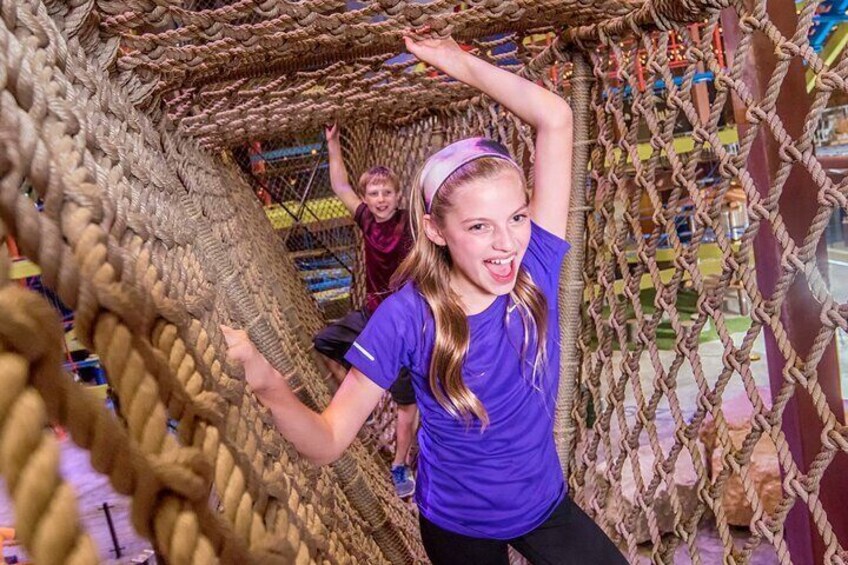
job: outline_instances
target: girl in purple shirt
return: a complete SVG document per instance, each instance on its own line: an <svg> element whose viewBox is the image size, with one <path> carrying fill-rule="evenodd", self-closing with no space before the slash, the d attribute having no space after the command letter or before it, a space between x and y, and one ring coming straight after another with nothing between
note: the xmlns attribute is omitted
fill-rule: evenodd
<svg viewBox="0 0 848 565"><path fill-rule="evenodd" d="M569 202L572 146L571 110L563 99L541 87L487 63L462 50L453 40L406 40L408 51L454 78L479 89L537 130L532 198L519 167L501 144L481 138L461 140L432 155L418 174L409 202L415 245L394 277L400 289L381 304L346 356L352 367L327 409L319 415L301 404L283 379L257 351L243 332L225 329L230 357L243 363L247 379L262 403L270 408L279 431L306 457L319 464L334 461L349 444L402 367L410 371L421 414L419 468L417 494L423 545L434 564L508 564L509 544L534 563L624 563L622 556L600 529L569 499L554 445L553 428L559 367L557 309L558 275L568 245L563 239Z"/></svg>

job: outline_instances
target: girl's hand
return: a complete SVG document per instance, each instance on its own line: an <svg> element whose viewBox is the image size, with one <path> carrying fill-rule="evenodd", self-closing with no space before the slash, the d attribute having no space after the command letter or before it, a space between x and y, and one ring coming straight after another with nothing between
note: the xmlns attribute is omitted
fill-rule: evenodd
<svg viewBox="0 0 848 565"><path fill-rule="evenodd" d="M460 46L450 37L442 39L425 39L417 40L408 35L404 37L407 50L421 61L431 65L451 75L455 72L456 66L466 54Z"/></svg>
<svg viewBox="0 0 848 565"><path fill-rule="evenodd" d="M257 349L244 330L239 330L220 325L228 348L227 355L230 361L243 366L246 380L259 399L264 403L263 398L277 387L284 385L281 378Z"/></svg>
<svg viewBox="0 0 848 565"><path fill-rule="evenodd" d="M227 353L229 360L236 364L244 365L253 361L256 357L261 355L252 342L245 331L234 329L224 325L220 325L228 348Z"/></svg>

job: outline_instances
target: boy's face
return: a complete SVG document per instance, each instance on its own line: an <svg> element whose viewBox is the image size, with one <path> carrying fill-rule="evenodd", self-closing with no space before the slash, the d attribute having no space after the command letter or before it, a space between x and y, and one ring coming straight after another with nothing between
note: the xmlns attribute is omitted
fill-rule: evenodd
<svg viewBox="0 0 848 565"><path fill-rule="evenodd" d="M374 216L377 222L383 222L389 220L395 213L398 207L399 199L398 191L391 182L380 182L378 183L369 183L365 189L363 200L368 208Z"/></svg>

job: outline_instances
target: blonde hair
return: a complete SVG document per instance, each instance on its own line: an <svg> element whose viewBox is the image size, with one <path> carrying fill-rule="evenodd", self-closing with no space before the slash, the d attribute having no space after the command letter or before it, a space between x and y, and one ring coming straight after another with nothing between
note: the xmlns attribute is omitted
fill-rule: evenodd
<svg viewBox="0 0 848 565"><path fill-rule="evenodd" d="M397 191L399 187L399 182L397 176L392 169L384 166L375 166L362 173L358 182L358 188L360 195L364 195L369 185L376 184L389 184Z"/></svg>
<svg viewBox="0 0 848 565"><path fill-rule="evenodd" d="M451 256L446 246L437 246L423 232L423 218L425 210L420 170L410 194L410 218L414 240L413 248L392 277L392 288L398 288L407 281L413 281L429 305L435 322L435 340L428 377L430 386L437 401L448 413L469 423L473 415L481 421L483 430L489 423L488 414L484 406L463 380L462 369L469 349L470 333L467 318L459 298L450 287ZM536 342L531 385L538 390L538 375L546 360L547 300L524 268L520 266L515 285L509 296L520 316L524 327L524 339L520 348L522 373L532 337ZM513 163L500 158L483 157L464 164L447 177L432 202L430 212L432 218L438 225L443 221L456 189L473 180L491 179L507 171L517 171ZM529 194L522 176L522 184L528 199Z"/></svg>

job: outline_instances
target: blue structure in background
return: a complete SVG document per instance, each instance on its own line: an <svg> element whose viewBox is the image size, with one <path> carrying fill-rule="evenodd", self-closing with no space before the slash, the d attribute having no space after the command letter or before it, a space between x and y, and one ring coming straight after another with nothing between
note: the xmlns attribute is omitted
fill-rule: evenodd
<svg viewBox="0 0 848 565"><path fill-rule="evenodd" d="M838 24L848 22L848 17L845 13L848 8L848 0L825 0L820 6L830 8L827 12L814 16L814 24L810 32L810 44L816 52L820 52L827 40Z"/></svg>

